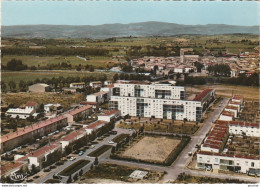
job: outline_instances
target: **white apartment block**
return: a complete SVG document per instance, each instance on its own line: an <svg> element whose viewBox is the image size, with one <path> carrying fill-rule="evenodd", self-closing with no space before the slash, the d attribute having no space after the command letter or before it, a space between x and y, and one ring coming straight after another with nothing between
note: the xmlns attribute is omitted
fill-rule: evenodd
<svg viewBox="0 0 260 187"><path fill-rule="evenodd" d="M132 116L149 117L162 118L167 119L182 120L186 118L189 121L198 121L201 119L202 111L202 106L200 101L185 101L185 91L184 87L173 86L169 84L150 84L146 83L138 84L135 82L126 82L122 83L118 83L114 84L113 93L109 104L110 110L120 110L122 116L128 115Z"/></svg>
<svg viewBox="0 0 260 187"><path fill-rule="evenodd" d="M33 109L27 108L23 109L19 108L11 108L7 110L6 115L9 116L11 117L9 118L16 118L18 115L19 119L25 119L32 115L34 112L35 114L35 110Z"/></svg>
<svg viewBox="0 0 260 187"><path fill-rule="evenodd" d="M183 87L177 86L173 86L170 84L150 84L146 82L139 84L135 81L127 81L129 82L116 83L114 84L113 95L113 96L130 97L140 97L149 98L168 99L172 99L185 100L185 88Z"/></svg>
<svg viewBox="0 0 260 187"><path fill-rule="evenodd" d="M229 122L229 133L232 134L237 135L241 135L245 134L247 136L260 137L260 131L259 124L249 123L244 122L232 121L233 122Z"/></svg>
<svg viewBox="0 0 260 187"><path fill-rule="evenodd" d="M247 173L250 170L259 170L260 168L260 159L258 155L258 157L248 156L243 157L227 155L223 154L215 153L200 151L197 155L197 167L200 168L205 168L221 170L226 170L239 171L243 173Z"/></svg>

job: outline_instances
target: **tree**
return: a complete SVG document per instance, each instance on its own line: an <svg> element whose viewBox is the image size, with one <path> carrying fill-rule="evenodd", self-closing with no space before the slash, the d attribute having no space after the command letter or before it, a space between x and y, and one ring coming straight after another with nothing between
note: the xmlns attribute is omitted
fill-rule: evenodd
<svg viewBox="0 0 260 187"><path fill-rule="evenodd" d="M78 173L77 173L73 176L73 180L76 181L78 178Z"/></svg>
<svg viewBox="0 0 260 187"><path fill-rule="evenodd" d="M115 147L113 145L111 152L113 155L115 152Z"/></svg>
<svg viewBox="0 0 260 187"><path fill-rule="evenodd" d="M99 161L98 163L98 157L95 157L94 165L98 165Z"/></svg>
<svg viewBox="0 0 260 187"><path fill-rule="evenodd" d="M34 174L38 172L38 170L34 164L32 164L31 169L31 173L33 173Z"/></svg>
<svg viewBox="0 0 260 187"><path fill-rule="evenodd" d="M119 75L116 73L113 77L114 81L117 81L119 79Z"/></svg>
<svg viewBox="0 0 260 187"><path fill-rule="evenodd" d="M197 69L197 72L201 72L201 69L205 66L199 62L195 62L194 64Z"/></svg>
<svg viewBox="0 0 260 187"><path fill-rule="evenodd" d="M15 89L16 87L16 83L13 81L9 81L9 83L8 84L10 89Z"/></svg>
<svg viewBox="0 0 260 187"><path fill-rule="evenodd" d="M24 90L26 87L26 85L25 81L21 80L20 79L19 86L20 90Z"/></svg>
<svg viewBox="0 0 260 187"><path fill-rule="evenodd" d="M67 181L67 183L71 183L72 181L71 175L70 175Z"/></svg>
<svg viewBox="0 0 260 187"><path fill-rule="evenodd" d="M83 175L83 171L82 168L79 172L79 176L82 176Z"/></svg>
<svg viewBox="0 0 260 187"><path fill-rule="evenodd" d="M3 81L1 81L1 89L2 91L6 91L6 89L7 87L5 82Z"/></svg>

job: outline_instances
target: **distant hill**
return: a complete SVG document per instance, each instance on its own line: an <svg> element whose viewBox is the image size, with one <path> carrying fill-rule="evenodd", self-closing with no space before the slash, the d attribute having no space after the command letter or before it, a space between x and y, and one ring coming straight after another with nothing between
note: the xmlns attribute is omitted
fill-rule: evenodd
<svg viewBox="0 0 260 187"><path fill-rule="evenodd" d="M230 34L238 33L247 34L259 34L259 26L237 26L221 24L194 25L184 25L172 23L160 22L139 22L141 23L119 24L107 24L94 26L88 25L79 26L63 25L28 25L6 26L2 26L2 37L8 37L31 38L99 38L122 37L126 37L131 36L135 37L142 36L162 36L185 35L183 34L192 35L196 34L203 35Z"/></svg>

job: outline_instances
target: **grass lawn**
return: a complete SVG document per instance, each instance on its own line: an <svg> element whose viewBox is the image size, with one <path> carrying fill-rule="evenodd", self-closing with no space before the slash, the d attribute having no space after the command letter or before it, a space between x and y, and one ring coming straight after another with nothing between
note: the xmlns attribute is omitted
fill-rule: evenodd
<svg viewBox="0 0 260 187"><path fill-rule="evenodd" d="M69 176L73 174L74 173L79 170L90 162L89 160L82 160L84 159L80 160L71 165L59 173L58 175L65 176Z"/></svg>
<svg viewBox="0 0 260 187"><path fill-rule="evenodd" d="M95 157L97 157L101 155L105 152L111 148L113 147L110 145L104 145L94 151L88 154L88 156Z"/></svg>
<svg viewBox="0 0 260 187"><path fill-rule="evenodd" d="M121 134L112 139L113 142L118 143L122 141L127 137L130 135L127 134Z"/></svg>

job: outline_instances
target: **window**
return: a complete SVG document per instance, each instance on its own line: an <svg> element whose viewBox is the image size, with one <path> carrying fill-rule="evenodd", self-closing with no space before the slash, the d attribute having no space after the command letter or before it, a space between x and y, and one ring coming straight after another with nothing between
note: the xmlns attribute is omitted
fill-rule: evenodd
<svg viewBox="0 0 260 187"><path fill-rule="evenodd" d="M202 157L199 157L199 161L202 162Z"/></svg>
<svg viewBox="0 0 260 187"><path fill-rule="evenodd" d="M251 167L254 167L254 162L251 162Z"/></svg>
<svg viewBox="0 0 260 187"><path fill-rule="evenodd" d="M215 162L218 163L218 158L215 158Z"/></svg>
<svg viewBox="0 0 260 187"><path fill-rule="evenodd" d="M245 165L248 166L248 161L245 161Z"/></svg>

